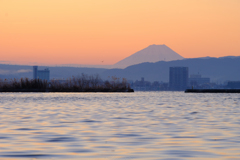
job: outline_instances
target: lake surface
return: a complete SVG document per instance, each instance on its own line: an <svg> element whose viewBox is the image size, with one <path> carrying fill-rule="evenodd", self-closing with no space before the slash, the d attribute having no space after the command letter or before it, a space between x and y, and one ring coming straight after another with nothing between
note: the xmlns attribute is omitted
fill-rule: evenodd
<svg viewBox="0 0 240 160"><path fill-rule="evenodd" d="M152 159L175 160L240 160L240 94L231 94L221 93L215 94L203 93L163 92L137 92L133 93L0 93L0 160L35 159Z"/></svg>

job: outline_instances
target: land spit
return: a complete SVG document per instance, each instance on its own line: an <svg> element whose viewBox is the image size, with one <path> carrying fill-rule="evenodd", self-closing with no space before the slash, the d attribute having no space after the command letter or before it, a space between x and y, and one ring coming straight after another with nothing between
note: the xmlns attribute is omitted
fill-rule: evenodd
<svg viewBox="0 0 240 160"><path fill-rule="evenodd" d="M184 91L186 92L184 93L240 93L240 89L188 89Z"/></svg>

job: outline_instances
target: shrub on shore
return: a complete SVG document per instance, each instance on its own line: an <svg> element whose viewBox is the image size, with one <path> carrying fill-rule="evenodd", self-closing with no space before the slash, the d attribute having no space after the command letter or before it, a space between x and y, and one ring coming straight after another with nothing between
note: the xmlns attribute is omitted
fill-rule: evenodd
<svg viewBox="0 0 240 160"><path fill-rule="evenodd" d="M120 78L115 77L111 77L111 79L109 80L103 81L100 77L99 75L92 75L82 74L81 76L69 78L66 80L61 80L53 79L48 82L47 80L35 79L22 78L18 80L19 79L13 79L7 80L9 79L1 80L0 78L0 89L3 90L40 90L61 91L117 91L130 90L130 86L125 78L120 79Z"/></svg>

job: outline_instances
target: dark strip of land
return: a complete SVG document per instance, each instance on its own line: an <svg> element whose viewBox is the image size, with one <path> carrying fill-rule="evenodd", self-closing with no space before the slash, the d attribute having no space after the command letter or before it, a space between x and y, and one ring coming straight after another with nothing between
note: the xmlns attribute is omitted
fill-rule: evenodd
<svg viewBox="0 0 240 160"><path fill-rule="evenodd" d="M240 93L240 89L188 89L184 91L186 92L184 93Z"/></svg>
<svg viewBox="0 0 240 160"><path fill-rule="evenodd" d="M132 89L87 89L81 90L75 89L77 90L71 89L0 89L0 92L134 92L134 90Z"/></svg>

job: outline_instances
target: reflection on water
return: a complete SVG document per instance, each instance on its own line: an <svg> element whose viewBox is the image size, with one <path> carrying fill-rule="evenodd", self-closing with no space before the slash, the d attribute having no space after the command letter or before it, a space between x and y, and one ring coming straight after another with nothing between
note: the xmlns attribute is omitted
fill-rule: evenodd
<svg viewBox="0 0 240 160"><path fill-rule="evenodd" d="M213 160L226 159L233 160L240 159L240 94L186 94L182 92L137 92L133 93L0 93L0 159L16 160L17 159L163 159L167 160L202 159L209 159Z"/></svg>

